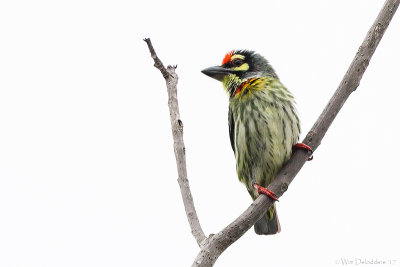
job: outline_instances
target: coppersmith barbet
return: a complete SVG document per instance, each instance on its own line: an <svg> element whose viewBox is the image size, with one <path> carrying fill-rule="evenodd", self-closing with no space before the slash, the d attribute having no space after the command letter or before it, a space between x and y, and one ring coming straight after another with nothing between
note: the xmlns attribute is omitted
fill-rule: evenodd
<svg viewBox="0 0 400 267"><path fill-rule="evenodd" d="M226 54L221 65L204 69L203 73L221 82L229 97L229 106L228 117L230 142L236 158L236 168L239 180L244 183L253 200L257 198L259 193L264 193L275 199L274 193L266 188L275 177L286 161L290 158L293 148L299 139L300 127L299 119L296 111L294 97L280 81L275 71L266 59L253 51L243 50L236 50ZM260 220L256 222L254 229L257 234L274 234L280 231L280 225L274 203ZM296 144L301 148L311 149L303 144Z"/></svg>

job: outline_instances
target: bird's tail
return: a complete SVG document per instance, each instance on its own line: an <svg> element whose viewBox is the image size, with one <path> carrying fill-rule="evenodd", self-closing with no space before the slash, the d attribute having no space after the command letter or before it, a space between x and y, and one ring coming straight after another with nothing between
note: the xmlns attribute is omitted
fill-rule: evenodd
<svg viewBox="0 0 400 267"><path fill-rule="evenodd" d="M281 229L276 210L275 206L275 202L269 209L265 215L255 223L254 228L256 234L261 235L269 235L279 233Z"/></svg>

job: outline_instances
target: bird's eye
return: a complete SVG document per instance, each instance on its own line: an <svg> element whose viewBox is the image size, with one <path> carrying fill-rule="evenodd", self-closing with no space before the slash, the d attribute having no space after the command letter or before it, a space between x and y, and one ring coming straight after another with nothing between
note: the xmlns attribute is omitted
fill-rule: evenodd
<svg viewBox="0 0 400 267"><path fill-rule="evenodd" d="M232 65L235 67L238 67L242 65L244 63L243 60L239 59L235 59L232 61Z"/></svg>

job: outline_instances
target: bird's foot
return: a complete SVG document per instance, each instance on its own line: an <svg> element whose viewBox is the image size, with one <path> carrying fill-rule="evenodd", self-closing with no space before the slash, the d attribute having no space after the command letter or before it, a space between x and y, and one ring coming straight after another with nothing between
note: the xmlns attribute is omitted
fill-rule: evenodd
<svg viewBox="0 0 400 267"><path fill-rule="evenodd" d="M312 156L313 151L310 146L307 145L303 143L298 143L294 145L293 148L299 149L303 149L308 151L311 152L311 156L308 159L308 161L311 161L313 158L313 154Z"/></svg>
<svg viewBox="0 0 400 267"><path fill-rule="evenodd" d="M253 184L255 185L253 185L255 189L257 189L258 194L261 195L259 194L264 194L268 196L274 200L277 201L279 201L275 193L272 191L259 185L255 183Z"/></svg>

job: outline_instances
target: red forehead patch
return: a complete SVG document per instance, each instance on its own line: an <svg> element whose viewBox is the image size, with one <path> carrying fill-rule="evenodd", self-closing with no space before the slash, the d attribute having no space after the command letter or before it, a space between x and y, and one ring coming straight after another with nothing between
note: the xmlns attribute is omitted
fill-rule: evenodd
<svg viewBox="0 0 400 267"><path fill-rule="evenodd" d="M222 65L223 65L230 62L231 58L234 53L233 49L232 51L231 51L225 55L224 60L223 58Z"/></svg>

